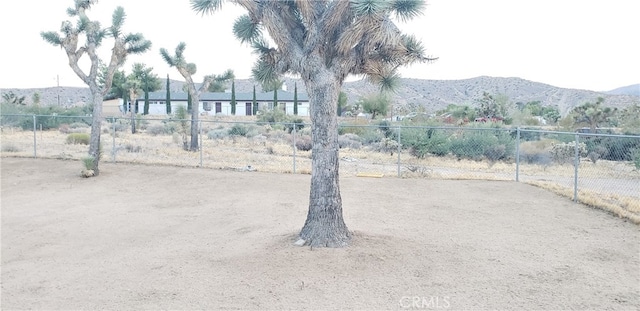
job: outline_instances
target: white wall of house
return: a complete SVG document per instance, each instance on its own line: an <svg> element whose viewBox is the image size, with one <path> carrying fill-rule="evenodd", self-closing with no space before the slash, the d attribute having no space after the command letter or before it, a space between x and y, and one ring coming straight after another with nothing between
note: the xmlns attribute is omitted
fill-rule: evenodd
<svg viewBox="0 0 640 311"><path fill-rule="evenodd" d="M199 114L216 115L231 115L231 105L230 101L201 101L198 106ZM166 106L165 101L150 101L149 106L149 115L166 115ZM242 116L249 115L247 109L247 104L251 105L250 112L253 112L253 107L252 102L237 102L235 115ZM309 116L309 102L298 102L298 116ZM277 109L282 109L289 115L294 115L293 102L280 102ZM187 108L187 101L171 101L172 110L172 114L174 114L179 106ZM272 109L273 105L269 102L259 102L258 110L265 110ZM143 110L144 100L138 100L139 110L140 114ZM220 112L216 112L216 103L219 103Z"/></svg>

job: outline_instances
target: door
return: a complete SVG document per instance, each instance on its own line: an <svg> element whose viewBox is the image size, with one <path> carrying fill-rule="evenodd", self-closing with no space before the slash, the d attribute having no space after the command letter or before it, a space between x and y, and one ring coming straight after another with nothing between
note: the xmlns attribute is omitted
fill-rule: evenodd
<svg viewBox="0 0 640 311"><path fill-rule="evenodd" d="M252 103L246 103L245 115L249 116L252 115Z"/></svg>

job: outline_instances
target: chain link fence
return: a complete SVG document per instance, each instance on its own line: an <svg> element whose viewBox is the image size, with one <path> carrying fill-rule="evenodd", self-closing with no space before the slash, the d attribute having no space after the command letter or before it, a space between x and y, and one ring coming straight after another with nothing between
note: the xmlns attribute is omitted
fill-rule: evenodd
<svg viewBox="0 0 640 311"><path fill-rule="evenodd" d="M404 126L383 122L374 125L356 123L339 126L340 170L343 176L393 176L405 178L512 180L533 184L589 205L600 207L640 223L640 136L559 132L533 129L512 129L482 125L466 127L432 127ZM198 149L189 152L191 141L191 121L167 118L138 117L134 119L109 117L103 120L101 140L103 162L188 166L232 170L311 174L311 132L309 123L261 123L249 118L242 121L205 117L198 121ZM67 159L81 159L87 156L91 117L83 116L2 115L2 155L10 156Z"/></svg>

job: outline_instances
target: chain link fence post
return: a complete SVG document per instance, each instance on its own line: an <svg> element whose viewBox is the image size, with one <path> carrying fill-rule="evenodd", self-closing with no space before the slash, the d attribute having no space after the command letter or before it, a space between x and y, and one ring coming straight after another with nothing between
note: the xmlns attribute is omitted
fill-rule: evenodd
<svg viewBox="0 0 640 311"><path fill-rule="evenodd" d="M202 124L202 120L198 120L199 134L199 138L200 142L199 145L200 149L199 151L200 163L200 167L203 167L203 135Z"/></svg>
<svg viewBox="0 0 640 311"><path fill-rule="evenodd" d="M293 174L296 174L296 139L297 129L297 125L295 122L293 125L293 132L292 138L293 146Z"/></svg>
<svg viewBox="0 0 640 311"><path fill-rule="evenodd" d="M574 160L574 199L573 197L574 202L577 202L578 198L578 169L580 160L579 145L579 135L577 132L575 135Z"/></svg>
<svg viewBox="0 0 640 311"><path fill-rule="evenodd" d="M33 117L33 146L34 150L33 155L34 158L37 158L37 117L35 114L31 117Z"/></svg>
<svg viewBox="0 0 640 311"><path fill-rule="evenodd" d="M520 127L517 127L516 132L516 151L515 149L516 164L515 181L518 182L519 182L519 178L520 158Z"/></svg>
<svg viewBox="0 0 640 311"><path fill-rule="evenodd" d="M112 162L115 163L116 161L116 124L115 117L112 117Z"/></svg>
<svg viewBox="0 0 640 311"><path fill-rule="evenodd" d="M401 134L401 128L399 125L397 133L398 148L397 153L398 154L397 161L397 176L400 177L401 177Z"/></svg>

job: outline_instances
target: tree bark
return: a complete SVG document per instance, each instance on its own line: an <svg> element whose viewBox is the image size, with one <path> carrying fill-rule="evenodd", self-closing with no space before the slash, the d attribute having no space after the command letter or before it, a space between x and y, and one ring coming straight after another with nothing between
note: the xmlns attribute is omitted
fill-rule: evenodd
<svg viewBox="0 0 640 311"><path fill-rule="evenodd" d="M99 163L101 155L101 144L100 140L102 119L102 112L103 92L96 84L90 85L90 89L92 96L93 109L92 116L92 122L90 139L89 150L89 156L94 159L93 166L94 176L99 176Z"/></svg>
<svg viewBox="0 0 640 311"><path fill-rule="evenodd" d="M192 101L192 106L191 111L192 115L191 120L191 135L190 146L189 151L195 151L199 150L198 120L199 118L199 92L194 90L191 95Z"/></svg>
<svg viewBox="0 0 640 311"><path fill-rule="evenodd" d="M339 186L339 157L337 107L341 81L328 70L322 68L321 60L318 56L318 61L305 66L314 72L302 74L309 96L313 147L312 152L312 169L309 208L307 218L299 236L302 241L297 242L316 247L342 247L347 245L351 237L350 233L343 219L342 210L342 204Z"/></svg>

